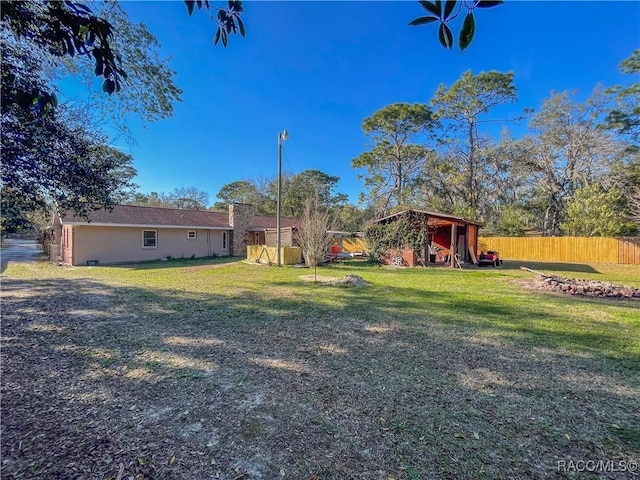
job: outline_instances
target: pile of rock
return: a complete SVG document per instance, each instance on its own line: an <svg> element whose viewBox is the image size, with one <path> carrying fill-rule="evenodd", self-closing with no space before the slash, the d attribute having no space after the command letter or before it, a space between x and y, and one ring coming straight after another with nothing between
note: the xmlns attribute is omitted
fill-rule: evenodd
<svg viewBox="0 0 640 480"><path fill-rule="evenodd" d="M580 280L548 275L537 273L534 283L537 288L544 290L563 293L571 295L577 295L594 297L617 298L636 298L640 299L640 289L591 280Z"/></svg>
<svg viewBox="0 0 640 480"><path fill-rule="evenodd" d="M352 274L348 274L336 283L360 287L368 286L370 284L361 277L357 275Z"/></svg>

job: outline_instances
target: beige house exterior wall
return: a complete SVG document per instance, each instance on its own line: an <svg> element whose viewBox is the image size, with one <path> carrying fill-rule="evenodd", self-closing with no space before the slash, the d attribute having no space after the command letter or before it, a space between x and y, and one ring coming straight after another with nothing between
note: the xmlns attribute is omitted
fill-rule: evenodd
<svg viewBox="0 0 640 480"><path fill-rule="evenodd" d="M197 257L209 256L213 254L220 256L228 256L230 252L231 232L221 230L195 229L196 239L189 239L187 235L188 228L124 227L108 227L85 225L66 225L65 228L73 228L73 235L68 235L70 255L64 255L64 263L81 266L90 260L97 260L102 264L151 260L166 258L170 256L176 258L187 258L193 255ZM155 248L143 247L143 230L153 230L157 231ZM226 245L223 245L223 235L226 236Z"/></svg>

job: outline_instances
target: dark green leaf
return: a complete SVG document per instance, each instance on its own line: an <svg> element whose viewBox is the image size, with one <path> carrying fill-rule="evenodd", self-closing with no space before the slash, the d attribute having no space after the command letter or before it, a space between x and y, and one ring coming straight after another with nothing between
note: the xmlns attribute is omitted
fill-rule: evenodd
<svg viewBox="0 0 640 480"><path fill-rule="evenodd" d="M105 79L105 80L102 85L102 90L106 93L110 95L115 91L116 86L114 81L110 79Z"/></svg>
<svg viewBox="0 0 640 480"><path fill-rule="evenodd" d="M471 43L473 39L475 32L475 20L472 11L469 11L464 20L460 31L459 42L459 46L461 51L466 50Z"/></svg>
<svg viewBox="0 0 640 480"><path fill-rule="evenodd" d="M447 0L445 4L444 19L448 19L452 12L457 2L456 0Z"/></svg>
<svg viewBox="0 0 640 480"><path fill-rule="evenodd" d="M221 36L222 42L224 47L226 47L228 42L228 35L226 30L225 29L221 29Z"/></svg>
<svg viewBox="0 0 640 480"><path fill-rule="evenodd" d="M435 3L436 7L440 13L439 14L440 18L443 19L444 19L443 14L443 4L442 0L436 0Z"/></svg>
<svg viewBox="0 0 640 480"><path fill-rule="evenodd" d="M440 9L436 5L429 1L425 0L420 0L419 2L422 7L427 11L438 17L440 17Z"/></svg>
<svg viewBox="0 0 640 480"><path fill-rule="evenodd" d="M480 0L476 5L476 7L483 8L491 8L502 4L505 2L502 0Z"/></svg>
<svg viewBox="0 0 640 480"><path fill-rule="evenodd" d="M245 29L244 24L241 18L238 15L237 19L239 31L242 37L245 37Z"/></svg>
<svg viewBox="0 0 640 480"><path fill-rule="evenodd" d="M79 32L77 36L78 37L84 42L87 42L88 40L88 36L89 30L87 26L82 24L80 27Z"/></svg>
<svg viewBox="0 0 640 480"><path fill-rule="evenodd" d="M451 49L453 46L453 36L451 31L447 24L441 22L439 29L439 41L443 47Z"/></svg>
<svg viewBox="0 0 640 480"><path fill-rule="evenodd" d="M72 58L75 54L75 49L72 41L71 38L67 37L63 40L66 42L66 53L70 55Z"/></svg>
<svg viewBox="0 0 640 480"><path fill-rule="evenodd" d="M87 53L86 45L84 39L76 38L73 39L74 46L77 52L83 54L83 53Z"/></svg>
<svg viewBox="0 0 640 480"><path fill-rule="evenodd" d="M97 57L96 60L94 72L96 76L101 76L103 71L103 62L101 58Z"/></svg>
<svg viewBox="0 0 640 480"><path fill-rule="evenodd" d="M438 21L438 18L434 17L427 16L423 17L420 17L415 19L408 24L412 26L417 26L431 23L435 21Z"/></svg>
<svg viewBox="0 0 640 480"><path fill-rule="evenodd" d="M100 39L103 40L110 36L111 33L109 28L107 24L102 22L98 22L95 27L97 35L99 35Z"/></svg>
<svg viewBox="0 0 640 480"><path fill-rule="evenodd" d="M188 13L190 17L193 13L195 6L195 0L185 0L185 2L188 12Z"/></svg>
<svg viewBox="0 0 640 480"><path fill-rule="evenodd" d="M219 40L220 40L221 32L221 27L218 27L218 28L214 37L214 42L213 40L214 45L217 45Z"/></svg>

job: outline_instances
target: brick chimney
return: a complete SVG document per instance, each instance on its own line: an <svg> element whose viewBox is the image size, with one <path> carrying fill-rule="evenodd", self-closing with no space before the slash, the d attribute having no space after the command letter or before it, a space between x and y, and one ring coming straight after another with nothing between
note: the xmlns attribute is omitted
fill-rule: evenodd
<svg viewBox="0 0 640 480"><path fill-rule="evenodd" d="M247 246L249 235L247 230L254 226L254 213L255 209L254 205L238 203L233 203L229 205L229 222L233 229L231 245L231 255L236 256L246 256L247 252Z"/></svg>

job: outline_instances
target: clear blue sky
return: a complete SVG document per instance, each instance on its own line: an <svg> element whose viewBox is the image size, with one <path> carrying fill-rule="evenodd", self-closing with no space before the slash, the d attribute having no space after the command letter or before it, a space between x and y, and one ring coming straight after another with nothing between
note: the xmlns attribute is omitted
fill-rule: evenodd
<svg viewBox="0 0 640 480"><path fill-rule="evenodd" d="M508 1L498 8L477 10L476 38L466 52L444 50L438 43L436 26L408 27L407 22L425 13L415 1L377 2L245 2L246 38L232 36L227 49L212 44L215 27L201 11L189 18L183 1L122 3L133 21L145 23L161 42L163 56L172 56L171 67L178 72L176 82L184 91L183 102L176 106L173 118L148 125L145 130L132 123L137 145L127 149L133 156L141 192L170 191L177 187L194 186L209 193L212 204L222 184L257 176L274 177L277 172L277 135L283 128L289 130L290 138L284 145L284 170L296 173L312 167L340 177L339 189L355 202L363 186L350 162L367 148L367 140L360 127L363 119L392 102L428 103L440 82L450 86L465 71L514 71L520 102L511 109L518 112L527 106L537 110L551 91L578 90L580 99L587 97L597 83L608 86L639 81L618 72L618 64L640 46L640 2L538 2Z"/></svg>

